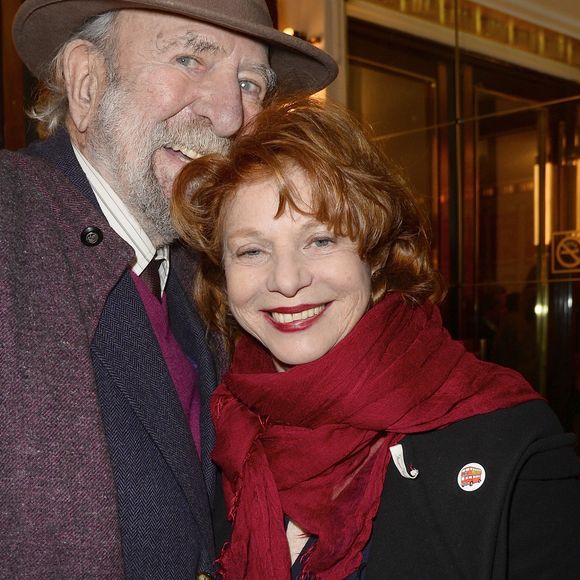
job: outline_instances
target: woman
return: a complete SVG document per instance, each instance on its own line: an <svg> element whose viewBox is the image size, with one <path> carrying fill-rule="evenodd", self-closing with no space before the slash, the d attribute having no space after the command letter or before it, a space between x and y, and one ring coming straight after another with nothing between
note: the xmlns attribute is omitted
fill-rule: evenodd
<svg viewBox="0 0 580 580"><path fill-rule="evenodd" d="M181 234L201 255L194 287L199 310L209 326L225 334L234 350L232 366L214 396L212 408L217 438L214 459L220 467L233 533L219 560L224 578L357 578L577 578L580 507L579 471L570 442L545 404L516 372L476 360L444 331L436 304L443 294L439 278L432 268L426 223L403 182L395 176L362 129L344 112L309 99L269 107L233 145L228 157L205 157L183 171L175 196L174 217Z"/></svg>

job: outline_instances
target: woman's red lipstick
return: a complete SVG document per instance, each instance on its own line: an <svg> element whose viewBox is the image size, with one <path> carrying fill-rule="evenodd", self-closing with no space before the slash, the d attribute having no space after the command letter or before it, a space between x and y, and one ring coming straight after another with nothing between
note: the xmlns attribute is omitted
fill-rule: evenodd
<svg viewBox="0 0 580 580"><path fill-rule="evenodd" d="M329 304L304 304L290 307L278 307L264 312L270 323L278 330L282 332L296 332L305 330L315 323L326 309ZM307 318L297 318L293 320L285 321L279 318L284 315L291 315L304 312L309 310L312 311Z"/></svg>

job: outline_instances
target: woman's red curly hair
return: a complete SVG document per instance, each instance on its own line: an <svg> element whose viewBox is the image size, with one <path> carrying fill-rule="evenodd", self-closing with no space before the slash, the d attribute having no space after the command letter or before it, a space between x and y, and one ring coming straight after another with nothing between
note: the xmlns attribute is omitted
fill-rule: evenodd
<svg viewBox="0 0 580 580"><path fill-rule="evenodd" d="M372 268L372 302L377 304L388 292L399 292L411 302L418 304L428 299L438 303L445 293L440 276L432 267L428 220L421 212L409 188L373 143L370 132L341 107L324 103L310 96L280 103L272 103L255 118L242 134L235 138L228 155L207 155L188 164L176 180L172 204L172 215L178 233L200 256L193 287L194 298L200 314L210 327L224 334L231 347L239 328L229 313L222 260L224 216L230 201L242 185L264 178L274 178L278 184L280 199L278 217L288 208L305 214L299 195L289 178L293 168L301 169L311 185L312 207L308 213L331 228L336 235L347 236L358 244L359 254Z"/></svg>

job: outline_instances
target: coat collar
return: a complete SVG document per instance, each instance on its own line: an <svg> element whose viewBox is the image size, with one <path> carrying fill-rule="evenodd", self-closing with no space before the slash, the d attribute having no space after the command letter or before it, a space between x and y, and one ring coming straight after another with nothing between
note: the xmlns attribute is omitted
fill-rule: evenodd
<svg viewBox="0 0 580 580"><path fill-rule="evenodd" d="M76 159L67 132L60 129L54 136L43 142L33 144L23 152L63 174L62 186L57 189L42 189L46 203L50 206L51 214L57 219L50 234L59 238L65 262L54 266L68 270L67 275L73 279L74 287L78 289L76 299L78 300L86 333L90 340L94 334L108 294L118 281L134 258L134 253L131 247L116 234L108 224L98 205L89 183ZM86 238L89 228L97 237L97 243L86 245Z"/></svg>

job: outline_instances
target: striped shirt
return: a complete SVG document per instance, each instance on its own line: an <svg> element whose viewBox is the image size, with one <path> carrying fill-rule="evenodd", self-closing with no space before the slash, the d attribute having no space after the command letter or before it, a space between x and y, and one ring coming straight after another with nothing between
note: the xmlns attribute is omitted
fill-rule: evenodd
<svg viewBox="0 0 580 580"><path fill-rule="evenodd" d="M112 229L134 249L136 261L131 270L139 276L152 259L162 260L159 268L161 291L164 291L169 272L169 246L165 245L158 249L155 248L147 234L131 214L127 207L106 181L97 171L73 143L73 149L78 161L90 184L105 218Z"/></svg>

